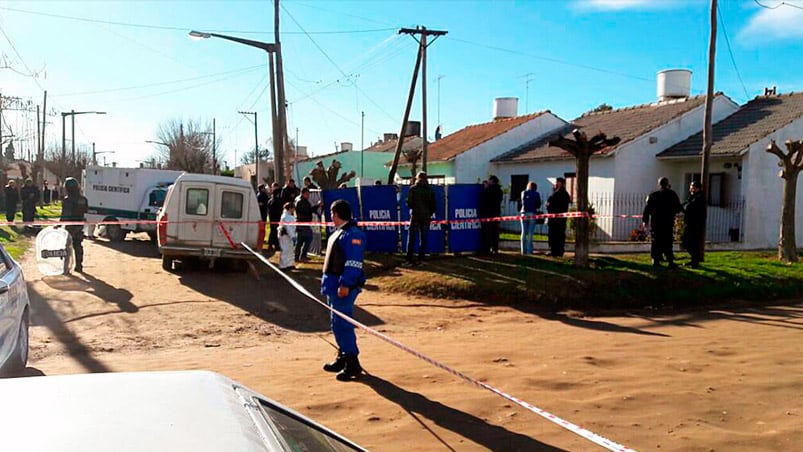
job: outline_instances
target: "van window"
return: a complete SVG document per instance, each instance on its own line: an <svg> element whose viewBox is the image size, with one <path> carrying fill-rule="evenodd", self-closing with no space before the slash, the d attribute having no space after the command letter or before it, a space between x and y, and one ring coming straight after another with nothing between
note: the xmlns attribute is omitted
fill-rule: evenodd
<svg viewBox="0 0 803 452"><path fill-rule="evenodd" d="M223 191L222 193L220 218L238 219L242 218L243 208L243 194L234 192Z"/></svg>
<svg viewBox="0 0 803 452"><path fill-rule="evenodd" d="M195 215L199 215L206 216L207 212L209 193L208 189L193 188L187 189L187 199L185 211L186 214Z"/></svg>
<svg viewBox="0 0 803 452"><path fill-rule="evenodd" d="M152 191L149 195L149 207L162 207L164 203L166 196L166 190L160 189Z"/></svg>

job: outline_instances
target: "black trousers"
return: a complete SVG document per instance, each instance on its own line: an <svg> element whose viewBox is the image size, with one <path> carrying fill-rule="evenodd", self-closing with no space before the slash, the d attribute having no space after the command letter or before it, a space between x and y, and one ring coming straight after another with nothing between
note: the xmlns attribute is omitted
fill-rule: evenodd
<svg viewBox="0 0 803 452"><path fill-rule="evenodd" d="M427 245L430 226L430 222L412 222L411 220L408 233L406 260L408 261L412 261L416 242L420 242L418 250L418 255L419 261L423 260L426 252Z"/></svg>
<svg viewBox="0 0 803 452"><path fill-rule="evenodd" d="M659 263L665 258L668 263L673 263L674 259L673 248L673 229L663 229L653 229L652 232L651 255L654 263Z"/></svg>
<svg viewBox="0 0 803 452"><path fill-rule="evenodd" d="M567 220L564 218L549 218L548 223L548 240L551 256L561 257L565 253L566 229Z"/></svg>
<svg viewBox="0 0 803 452"><path fill-rule="evenodd" d="M84 252L82 243L84 238L83 226L71 226L73 227L68 227L68 231L70 234L75 257L75 269L81 269L82 267Z"/></svg>

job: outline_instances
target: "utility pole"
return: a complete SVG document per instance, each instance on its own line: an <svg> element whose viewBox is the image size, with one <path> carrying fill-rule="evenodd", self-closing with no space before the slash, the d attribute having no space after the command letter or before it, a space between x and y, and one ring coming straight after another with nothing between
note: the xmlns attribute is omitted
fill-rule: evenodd
<svg viewBox="0 0 803 452"><path fill-rule="evenodd" d="M716 47L717 21L717 0L711 0L710 23L709 53L708 58L708 72L707 93L705 102L701 172L701 181L706 200L705 206L707 211L709 192L709 159L713 141L712 124L712 114L714 91L714 74ZM707 228L703 227L699 239L701 255L701 260L704 260L706 233ZM704 223L707 216L708 215L704 215Z"/></svg>
<svg viewBox="0 0 803 452"><path fill-rule="evenodd" d="M365 114L363 110L361 113L361 164L360 179L364 179L364 149L365 151L364 144L364 126Z"/></svg>
<svg viewBox="0 0 803 452"><path fill-rule="evenodd" d="M258 135L257 120L258 116L257 112L253 112L239 111L240 114L249 115L253 115L254 119L254 126L255 148L254 152L255 172L255 176L256 182L254 188L256 188L260 184L259 173L259 156L258 139Z"/></svg>
<svg viewBox="0 0 803 452"><path fill-rule="evenodd" d="M217 176L217 169L216 146L216 122L214 117L213 119L213 126L212 135L213 139L212 148L212 165L213 163L212 174Z"/></svg>
<svg viewBox="0 0 803 452"><path fill-rule="evenodd" d="M277 101L277 108L281 142L280 151L274 157L278 167L282 170L276 176L279 183L283 185L285 180L285 167L284 163L285 151L288 145L286 118L286 105L280 39L280 7L279 0L274 0L274 26L276 53L277 89L278 98Z"/></svg>
<svg viewBox="0 0 803 452"><path fill-rule="evenodd" d="M278 183L279 179L279 175L282 171L281 160L276 158L281 152L281 135L279 131L279 125L277 104L276 83L276 74L274 64L274 52L269 52L268 55L269 62L271 101L270 100L271 114L272 134L273 150L274 176L273 180Z"/></svg>
<svg viewBox="0 0 803 452"><path fill-rule="evenodd" d="M95 165L96 165L96 143L94 142L92 142L92 164Z"/></svg>
<svg viewBox="0 0 803 452"><path fill-rule="evenodd" d="M408 121L410 108L415 91L415 86L419 68L423 68L422 73L422 106L423 110L422 119L422 169L426 172L427 164L427 135L426 94L426 48L431 44L439 37L448 33L447 31L437 30L429 30L422 26L418 26L414 29L408 28L402 28L397 32L412 35L419 43L419 52L417 58L410 90L408 97L408 101L397 145L393 163L390 171L388 184L392 184L397 169L399 157L401 153L406 125ZM427 36L435 36L431 42L427 43ZM421 35L420 39L416 38L416 35Z"/></svg>

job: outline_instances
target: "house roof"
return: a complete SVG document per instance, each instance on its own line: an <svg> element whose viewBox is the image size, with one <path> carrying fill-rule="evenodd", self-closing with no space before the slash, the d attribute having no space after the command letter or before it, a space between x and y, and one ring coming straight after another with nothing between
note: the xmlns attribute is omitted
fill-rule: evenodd
<svg viewBox="0 0 803 452"><path fill-rule="evenodd" d="M503 118L484 123L468 126L433 143L428 146L428 161L445 161L450 160L467 151L504 133L549 112L545 111L509 118Z"/></svg>
<svg viewBox="0 0 803 452"><path fill-rule="evenodd" d="M759 96L750 101L734 113L713 126L713 144L711 150L711 156L730 156L737 155L754 143L803 116L803 92L798 92L779 95ZM658 157L675 157L698 156L702 153L702 131L658 154Z"/></svg>
<svg viewBox="0 0 803 452"><path fill-rule="evenodd" d="M605 133L608 138L618 137L622 140L618 145L604 149L599 155L609 154L618 147L648 133L693 109L704 103L705 95L687 98L641 105L601 112L592 112L584 114L549 137L539 139L501 155L491 161L508 162L573 158L570 154L562 149L550 146L549 142L559 134L571 139L571 133L575 128L586 132L590 137L600 132Z"/></svg>
<svg viewBox="0 0 803 452"><path fill-rule="evenodd" d="M393 139L389 140L383 141L374 144L371 146L365 149L365 151L376 152L395 152L398 141L398 139ZM422 138L419 136L408 136L404 138L402 149L404 151L421 148L422 144Z"/></svg>

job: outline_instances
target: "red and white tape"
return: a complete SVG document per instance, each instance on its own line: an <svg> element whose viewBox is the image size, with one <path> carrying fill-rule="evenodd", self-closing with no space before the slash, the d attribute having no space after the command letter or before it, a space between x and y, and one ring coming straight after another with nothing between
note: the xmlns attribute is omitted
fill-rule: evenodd
<svg viewBox="0 0 803 452"><path fill-rule="evenodd" d="M632 452L633 450L570 422L492 386L455 369L420 352L335 310L312 294L304 287L278 268L263 256L249 247L244 243L239 244L250 252L266 265L286 280L299 292L349 323L386 342L426 362L447 372L476 387L487 390L534 413L563 428L611 451Z"/></svg>

